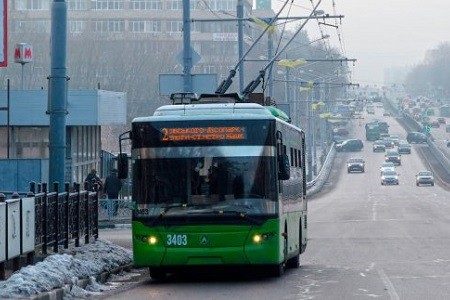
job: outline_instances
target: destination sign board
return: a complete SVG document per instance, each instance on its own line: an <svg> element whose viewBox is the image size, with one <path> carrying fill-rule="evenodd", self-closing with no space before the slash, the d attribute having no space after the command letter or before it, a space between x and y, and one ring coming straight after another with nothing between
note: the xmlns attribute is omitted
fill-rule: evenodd
<svg viewBox="0 0 450 300"><path fill-rule="evenodd" d="M161 141L193 141L216 140L246 140L246 127L192 127L190 128L162 128L161 131L162 132Z"/></svg>

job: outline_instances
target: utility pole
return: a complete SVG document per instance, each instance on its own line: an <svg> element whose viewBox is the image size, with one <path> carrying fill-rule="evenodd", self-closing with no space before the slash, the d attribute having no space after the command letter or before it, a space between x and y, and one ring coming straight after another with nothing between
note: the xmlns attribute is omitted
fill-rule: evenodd
<svg viewBox="0 0 450 300"><path fill-rule="evenodd" d="M64 0L54 0L51 9L51 74L49 77L49 106L50 121L49 144L49 183L58 182L62 188L65 181L65 173L66 163L65 159L66 151L66 118L67 110L66 106L67 100L67 73L66 66L67 44L67 2Z"/></svg>
<svg viewBox="0 0 450 300"><path fill-rule="evenodd" d="M243 0L238 0L237 3L237 8L238 27L238 44L239 66L238 64L239 72L239 91L242 92L245 86L244 85L244 64L243 59L244 53L243 40L244 42L243 25L243 12L244 14Z"/></svg>
<svg viewBox="0 0 450 300"><path fill-rule="evenodd" d="M268 84L268 88L269 90L268 93L271 100L273 97L273 76L272 72L273 68L273 64L271 64L269 69ZM268 34L268 61L271 61L273 58L273 38L271 33L269 31Z"/></svg>
<svg viewBox="0 0 450 300"><path fill-rule="evenodd" d="M312 107L311 107L313 99L313 90L310 90L310 101L307 101L307 113L308 117L307 126L308 133L307 148L307 181L309 182L312 180L313 176L313 166L312 161L313 157L312 152L312 142L313 138L312 131Z"/></svg>
<svg viewBox="0 0 450 300"><path fill-rule="evenodd" d="M190 11L190 0L183 0L183 64L184 68L183 73L183 92L192 92L193 89L192 84L191 72L192 66L192 57L191 44Z"/></svg>

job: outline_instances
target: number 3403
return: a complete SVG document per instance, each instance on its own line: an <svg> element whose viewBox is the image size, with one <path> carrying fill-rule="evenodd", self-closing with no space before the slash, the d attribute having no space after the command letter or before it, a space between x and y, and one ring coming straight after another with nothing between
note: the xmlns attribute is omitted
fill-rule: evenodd
<svg viewBox="0 0 450 300"><path fill-rule="evenodd" d="M187 235L181 234L169 234L165 237L167 237L167 245L170 246L186 246L187 244Z"/></svg>

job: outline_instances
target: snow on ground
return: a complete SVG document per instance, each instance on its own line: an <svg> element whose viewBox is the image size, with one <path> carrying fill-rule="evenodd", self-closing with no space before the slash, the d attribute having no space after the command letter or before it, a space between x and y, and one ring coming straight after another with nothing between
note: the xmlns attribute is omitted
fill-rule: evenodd
<svg viewBox="0 0 450 300"><path fill-rule="evenodd" d="M103 272L111 271L120 266L126 265L132 263L132 251L114 244L106 240L98 239L93 243L84 245L80 247L73 247L69 249L61 249L61 254L50 255L45 260L34 265L24 267L13 274L6 281L0 281L0 298L12 298L27 297L58 288L64 287L68 284L75 283L79 279L89 278L91 283L84 289L75 285L66 294L66 299L76 299L85 298L99 293L106 290L111 289L111 287L97 283L95 277Z"/></svg>

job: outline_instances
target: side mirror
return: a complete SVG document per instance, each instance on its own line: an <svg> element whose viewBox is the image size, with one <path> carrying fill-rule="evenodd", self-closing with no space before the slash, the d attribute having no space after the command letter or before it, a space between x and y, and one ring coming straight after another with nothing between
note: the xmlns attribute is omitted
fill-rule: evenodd
<svg viewBox="0 0 450 300"><path fill-rule="evenodd" d="M288 180L290 177L290 164L288 156L285 153L284 155L280 155L278 156L279 174L279 179L282 180Z"/></svg>
<svg viewBox="0 0 450 300"><path fill-rule="evenodd" d="M120 153L117 158L118 172L118 178L121 179L126 179L128 176L128 155L125 153Z"/></svg>

